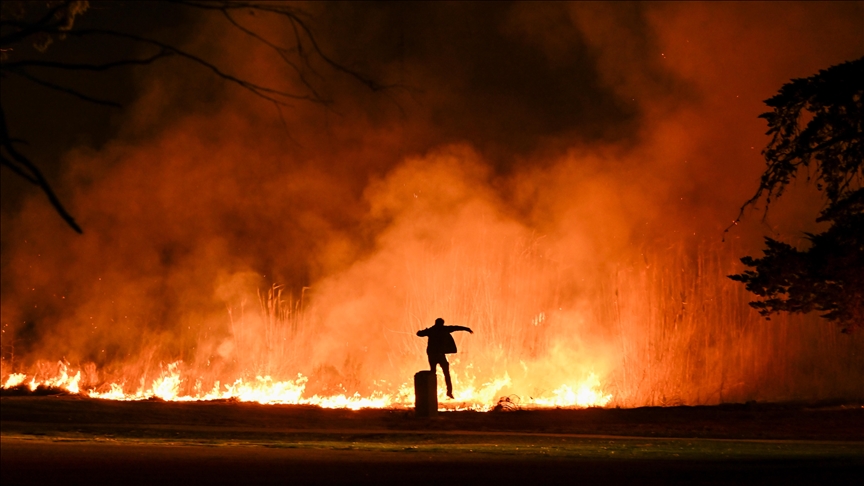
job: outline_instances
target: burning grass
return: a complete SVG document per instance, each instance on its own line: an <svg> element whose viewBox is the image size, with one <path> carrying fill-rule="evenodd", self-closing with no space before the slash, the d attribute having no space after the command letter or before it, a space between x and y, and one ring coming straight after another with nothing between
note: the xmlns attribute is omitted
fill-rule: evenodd
<svg viewBox="0 0 864 486"><path fill-rule="evenodd" d="M315 405L327 408L412 408L411 375L425 366L421 341L414 334L435 312L448 317L448 321L472 327L476 334L461 338L459 354L451 358L456 400L447 400L439 389L439 403L444 410L490 410L509 396L508 408L581 407L601 406L620 407L694 405L752 401L821 400L864 400L864 357L860 335L847 336L807 318L781 317L767 322L746 305L748 295L724 276L734 271L731 248L714 247L656 255L646 253L599 274L591 285L572 289L560 274L577 270L555 264L537 241L525 241L516 248L490 246L488 260L469 262L458 246L436 250L439 256L435 264L405 260L408 288L392 297L402 305L403 319L371 325L379 341L348 340L333 346L339 335L327 327L327 313L307 294L297 301L277 286L258 296L257 305L229 305L223 335L202 332L182 360L151 344L143 355L97 368L96 364L38 360L33 363L3 359L3 392L49 390L113 400L234 400L259 403ZM342 362L326 359L335 355L342 355Z"/></svg>

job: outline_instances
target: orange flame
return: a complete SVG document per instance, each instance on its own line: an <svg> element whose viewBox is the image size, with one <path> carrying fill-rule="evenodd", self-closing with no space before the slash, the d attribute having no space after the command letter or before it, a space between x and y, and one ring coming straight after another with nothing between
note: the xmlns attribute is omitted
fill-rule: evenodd
<svg viewBox="0 0 864 486"><path fill-rule="evenodd" d="M299 373L295 379L276 380L270 376L258 376L253 380L238 379L231 383L221 384L218 380L211 389L192 394L181 394L181 385L190 378L183 376L180 361L170 363L162 373L147 386L142 386L132 392L125 391L124 383L111 383L101 386L102 392L94 388L80 390L81 370L76 370L72 376L68 363L60 361L57 376L41 379L22 373L9 374L2 385L2 389L11 389L26 382L29 389L34 392L38 387L54 388L93 398L125 401L144 400L155 398L167 401L188 401L233 400L270 404L316 405L325 408L343 408L355 410L366 408L390 408L401 409L413 407L415 397L411 385L406 383L389 390L379 390L365 396L356 393L352 395L340 394L325 396L305 394L308 378ZM598 377L592 373L581 383L563 384L547 396L535 397L524 405L529 408L605 406L613 396L604 393ZM477 386L470 384L456 389L455 401L446 400L443 389L439 389L439 408L453 410L471 410L486 411L491 409L500 391L512 383L506 371L502 376ZM454 373L454 383L459 384L459 375Z"/></svg>

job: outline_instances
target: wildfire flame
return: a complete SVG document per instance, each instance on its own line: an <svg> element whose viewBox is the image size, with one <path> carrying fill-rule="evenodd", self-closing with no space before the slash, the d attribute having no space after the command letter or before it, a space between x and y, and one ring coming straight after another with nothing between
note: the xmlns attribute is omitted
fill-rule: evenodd
<svg viewBox="0 0 864 486"><path fill-rule="evenodd" d="M169 364L160 375L149 383L129 392L124 383L108 383L96 388L80 389L81 370L72 370L68 363L61 361L57 365L57 376L41 379L22 373L10 373L3 382L2 389L11 389L26 384L30 391L36 391L39 387L56 389L93 398L124 401L145 400L156 398L167 401L191 401L232 400L270 404L314 405L324 408L343 408L355 410L366 408L409 408L414 406L414 394L411 384L405 383L391 391L375 391L366 396L339 394L327 396L305 395L308 378L299 373L294 380L275 380L270 376L258 376L253 380L238 379L231 383L216 382L212 389L200 390L193 394L185 394L181 392L182 385L190 379L182 374L180 361ZM601 384L597 376L592 373L581 383L563 384L547 396L535 397L523 406L530 408L563 407L604 407L613 397L609 394L603 393ZM491 409L500 390L511 383L506 371L503 376L477 386L469 385L456 389L455 400L447 401L443 389L439 389L439 405L440 409L486 411ZM458 383L458 376L454 374L454 382ZM443 382L443 378L439 376L439 382Z"/></svg>

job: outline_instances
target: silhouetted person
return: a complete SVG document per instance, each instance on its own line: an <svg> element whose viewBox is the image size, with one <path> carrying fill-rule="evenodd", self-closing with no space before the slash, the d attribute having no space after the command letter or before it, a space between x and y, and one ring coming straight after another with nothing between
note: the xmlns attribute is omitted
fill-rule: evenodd
<svg viewBox="0 0 864 486"><path fill-rule="evenodd" d="M446 354L453 354L457 352L457 348L451 333L457 331L466 331L473 334L473 332L470 328L462 326L445 326L443 318L437 318L435 322L434 326L418 331L417 335L423 337L428 337L428 339L426 351L430 368L433 373L436 371L436 365L440 365L444 374L447 391L447 396L452 399L453 397L452 383L449 371L449 364L446 358Z"/></svg>

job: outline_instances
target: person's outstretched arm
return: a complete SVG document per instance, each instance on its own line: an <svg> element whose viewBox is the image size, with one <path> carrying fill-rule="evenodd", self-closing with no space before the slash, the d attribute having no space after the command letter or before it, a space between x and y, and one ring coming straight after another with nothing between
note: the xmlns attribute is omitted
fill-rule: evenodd
<svg viewBox="0 0 864 486"><path fill-rule="evenodd" d="M417 336L423 337L428 336L428 333L429 329L427 328L428 329L424 329L417 332Z"/></svg>
<svg viewBox="0 0 864 486"><path fill-rule="evenodd" d="M473 330L470 329L470 328L463 326L448 326L454 331L466 331L472 334L473 334Z"/></svg>

